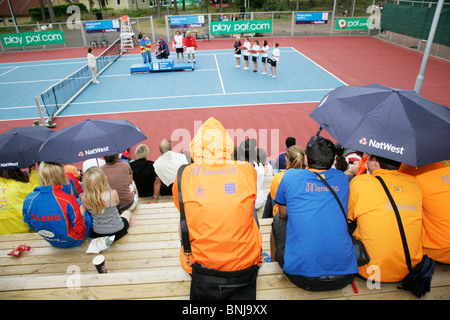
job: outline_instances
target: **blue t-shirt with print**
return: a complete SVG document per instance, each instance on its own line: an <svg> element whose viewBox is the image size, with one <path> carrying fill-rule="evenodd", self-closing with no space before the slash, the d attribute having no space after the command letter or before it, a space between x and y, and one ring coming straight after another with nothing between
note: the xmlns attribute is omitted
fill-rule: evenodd
<svg viewBox="0 0 450 320"><path fill-rule="evenodd" d="M355 251L350 237L348 233L347 224L339 205L333 195L319 178L311 170L288 169L283 177L278 188L275 199L278 204L287 206L287 221L286 240L283 269L289 275L300 275L308 277L317 277L327 275L341 275L358 273ZM343 172L335 169L331 169L320 173L334 190L338 196L345 210L347 211L349 188L348 178Z"/></svg>

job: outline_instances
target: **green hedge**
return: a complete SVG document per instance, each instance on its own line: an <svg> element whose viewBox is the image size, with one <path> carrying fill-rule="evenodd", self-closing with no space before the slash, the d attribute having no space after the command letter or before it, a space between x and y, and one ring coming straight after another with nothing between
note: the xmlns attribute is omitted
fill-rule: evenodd
<svg viewBox="0 0 450 320"><path fill-rule="evenodd" d="M73 3L75 4L59 5L54 5L53 7L55 15L58 18L65 18L71 16L69 15L72 15L67 13L67 8L70 6L75 5L79 7L82 13L87 13L88 11L85 5L81 3ZM43 18L41 12L41 8L42 7L38 6L37 7L33 7L29 8L29 13L34 21L43 21ZM45 7L45 13L48 21L50 19L49 10L48 12L48 7Z"/></svg>

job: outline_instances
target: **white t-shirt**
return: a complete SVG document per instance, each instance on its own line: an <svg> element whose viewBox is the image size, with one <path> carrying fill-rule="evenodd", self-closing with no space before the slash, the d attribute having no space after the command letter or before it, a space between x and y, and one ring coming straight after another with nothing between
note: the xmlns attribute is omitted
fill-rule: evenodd
<svg viewBox="0 0 450 320"><path fill-rule="evenodd" d="M102 166L106 163L105 160L98 158L92 158L94 159L89 159L84 161L83 164L83 173L87 171L90 167L97 166Z"/></svg>
<svg viewBox="0 0 450 320"><path fill-rule="evenodd" d="M174 48L182 48L183 46L183 36L181 35L175 35L173 43Z"/></svg>
<svg viewBox="0 0 450 320"><path fill-rule="evenodd" d="M185 155L181 153L176 153L172 151L168 151L163 154L155 161L153 165L156 173L160 179L166 186L170 186L174 182L176 178L177 172L180 166L184 164L187 164L187 160Z"/></svg>
<svg viewBox="0 0 450 320"><path fill-rule="evenodd" d="M262 49L263 50L265 51L262 53L262 57L268 57L268 53L269 47L268 45L265 46L263 46Z"/></svg>
<svg viewBox="0 0 450 320"><path fill-rule="evenodd" d="M251 43L247 41L245 41L243 45L243 46L247 48L247 50L244 50L244 55L250 56L249 55L251 54L247 51L251 48Z"/></svg>
<svg viewBox="0 0 450 320"><path fill-rule="evenodd" d="M280 52L278 48L274 48L272 52L272 59L276 61L279 61L280 53Z"/></svg>
<svg viewBox="0 0 450 320"><path fill-rule="evenodd" d="M252 54L253 57L258 57L259 55L258 50L260 50L260 46L255 44L254 46L253 44L252 50L257 51L253 53Z"/></svg>

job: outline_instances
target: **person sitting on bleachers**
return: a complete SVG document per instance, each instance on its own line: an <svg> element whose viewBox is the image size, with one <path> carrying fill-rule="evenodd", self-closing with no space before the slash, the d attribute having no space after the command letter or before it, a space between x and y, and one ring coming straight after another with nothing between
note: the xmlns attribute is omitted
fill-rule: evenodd
<svg viewBox="0 0 450 320"><path fill-rule="evenodd" d="M178 209L184 208L187 223L181 222L182 248L180 255L180 261L184 270L192 275L191 288L191 299L256 299L256 276L262 261L262 238L254 212L256 193L256 171L248 161L232 161L233 141L220 122L211 117L202 126L191 142L191 153L194 163L187 166L180 173L180 183L176 179L173 188L174 203ZM191 248L191 254L184 253L188 240ZM215 285L206 283L207 279L218 280ZM185 224L189 230L188 239L183 231ZM179 203L179 193L181 194L183 202Z"/></svg>
<svg viewBox="0 0 450 320"><path fill-rule="evenodd" d="M385 191L377 176L381 177L386 184L398 208L408 245L412 268L421 262L423 257L422 242L422 192L419 184L416 179L398 171L401 163L374 155L369 155L367 162L367 174L358 175L350 181L350 192L348 204L348 219L352 222L356 221L356 228L353 235L363 243L371 260L367 265L359 266L359 274L366 279L371 278L379 282L395 282L402 281L409 272L405 256L404 248L395 212Z"/></svg>
<svg viewBox="0 0 450 320"><path fill-rule="evenodd" d="M23 218L31 230L38 232L47 242L56 247L67 248L79 246L89 235L90 229L92 225L92 220L90 215L81 213L79 204L75 196L71 194L72 190L66 175L62 164L41 162L38 175L40 186L36 187L33 192L25 198L23 206Z"/></svg>
<svg viewBox="0 0 450 320"><path fill-rule="evenodd" d="M118 161L119 157L118 153L113 155L105 156L104 157L106 163L101 167L104 172L107 176L108 182L111 188L117 190L119 197L119 203L118 207L119 213L121 213L126 210L132 211L136 206L139 198L135 196L136 193L132 191L133 179L133 173L129 164L129 163L122 161Z"/></svg>
<svg viewBox="0 0 450 320"><path fill-rule="evenodd" d="M351 283L358 272L355 250L347 226L347 217L343 213L337 201L326 185L319 179L318 174L325 179L334 191L345 209L348 201L349 181L343 172L332 168L335 156L335 146L330 140L315 135L309 142L306 151L308 170L290 169L285 172L276 193L275 200L279 207L279 212L274 218L272 230L275 246L275 257L290 281L301 288L312 291L323 291L340 289Z"/></svg>
<svg viewBox="0 0 450 320"><path fill-rule="evenodd" d="M279 153L275 162L273 166L274 172L278 172L287 168L286 163L286 151L284 151ZM296 139L293 137L287 137L285 141L286 149L290 147L291 146L296 144Z"/></svg>
<svg viewBox="0 0 450 320"><path fill-rule="evenodd" d="M253 165L257 173L257 197L255 203L255 209L259 209L264 203L265 199L264 194L262 189L264 180L265 173L265 169L263 165L258 163L257 150L257 140L253 138L251 139L246 139L239 145L238 150L238 159L241 161L246 161Z"/></svg>
<svg viewBox="0 0 450 320"><path fill-rule="evenodd" d="M422 192L422 207L423 211L422 230L422 242L423 252L436 261L450 265L450 208L449 204L450 198L450 159L429 164L416 168L408 165L402 164L399 171L415 177L421 186Z"/></svg>
<svg viewBox="0 0 450 320"><path fill-rule="evenodd" d="M133 179L136 185L138 191L139 197L149 197L154 195L154 187L156 175L153 164L155 163L150 160L146 160L149 154L149 150L148 146L144 144L141 144L136 147L135 153L136 159L129 163L133 173Z"/></svg>
<svg viewBox="0 0 450 320"><path fill-rule="evenodd" d="M118 240L126 234L129 227L134 227L135 225L131 211L125 210L120 215L117 206L119 202L119 197L117 191L110 188L105 174L100 167L92 167L85 172L83 178L85 191L80 196L82 204L81 210L83 213L86 209L90 213L93 221L92 231L90 237L94 238L115 235L114 241Z"/></svg>
<svg viewBox="0 0 450 320"><path fill-rule="evenodd" d="M286 150L286 162L287 170L291 169L306 169L306 162L305 151L301 147L297 145L293 145ZM285 169L283 171L276 173L273 177L271 184L269 193L266 202L267 206L272 208L271 212L263 216L265 218L270 218L275 216L278 212L278 205L274 201L278 187L286 171ZM272 260L276 260L274 256Z"/></svg>
<svg viewBox="0 0 450 320"><path fill-rule="evenodd" d="M176 177L177 172L180 166L188 163L185 155L181 153L176 153L172 151L171 141L164 139L160 142L159 148L161 155L153 164L156 174L153 198L147 203L156 203L159 195L172 195L172 187Z"/></svg>
<svg viewBox="0 0 450 320"><path fill-rule="evenodd" d="M38 173L36 169L36 164L29 168L31 172L28 179L20 169L6 170L0 170L0 188L1 192L0 201L0 234L9 234L30 232L28 224L23 221L22 208L24 200L29 193L33 192L34 188L39 185L38 178Z"/></svg>

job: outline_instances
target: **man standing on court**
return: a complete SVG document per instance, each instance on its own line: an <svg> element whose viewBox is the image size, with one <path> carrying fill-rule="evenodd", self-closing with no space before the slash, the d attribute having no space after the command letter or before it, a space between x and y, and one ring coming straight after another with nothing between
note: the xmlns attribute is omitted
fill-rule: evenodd
<svg viewBox="0 0 450 320"><path fill-rule="evenodd" d="M100 83L97 80L97 65L96 58L92 53L93 49L92 48L88 48L88 53L87 57L88 61L88 67L90 68L92 76L92 82L96 84Z"/></svg>
<svg viewBox="0 0 450 320"><path fill-rule="evenodd" d="M150 40L146 35L144 32L140 41L141 56L142 54L144 64L148 62L149 63L151 63L151 44Z"/></svg>
<svg viewBox="0 0 450 320"><path fill-rule="evenodd" d="M196 50L198 46L196 40L190 33L190 31L188 31L186 36L183 41L183 45L187 54L188 54L188 63L190 63L190 56L192 53L193 62L195 65L195 50Z"/></svg>

